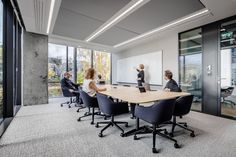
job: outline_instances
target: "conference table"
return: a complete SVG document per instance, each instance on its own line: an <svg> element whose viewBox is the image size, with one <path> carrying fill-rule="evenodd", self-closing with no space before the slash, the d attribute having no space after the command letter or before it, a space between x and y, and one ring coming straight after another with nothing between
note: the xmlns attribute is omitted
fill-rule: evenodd
<svg viewBox="0 0 236 157"><path fill-rule="evenodd" d="M148 103L157 101L162 100L180 97L190 95L190 93L182 92L169 92L162 90L141 92L140 93L139 88L133 87L118 86L110 85L100 85L100 87L104 87L108 90L100 92L101 93L108 96L130 103L138 105L142 104L140 105L144 106L146 105L150 106L151 105L146 103ZM139 118L136 118L136 128L129 131L122 135L124 136L128 136L133 135L136 131L140 129L139 124Z"/></svg>

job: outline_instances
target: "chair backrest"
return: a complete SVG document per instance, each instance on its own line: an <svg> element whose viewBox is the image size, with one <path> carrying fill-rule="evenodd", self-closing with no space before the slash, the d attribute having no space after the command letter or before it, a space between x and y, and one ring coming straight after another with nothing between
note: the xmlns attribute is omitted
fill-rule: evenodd
<svg viewBox="0 0 236 157"><path fill-rule="evenodd" d="M96 97L92 97L87 94L87 93L82 90L79 91L80 95L81 99L82 99L83 103L86 107L97 107L97 101Z"/></svg>
<svg viewBox="0 0 236 157"><path fill-rule="evenodd" d="M113 115L115 113L114 102L105 95L103 94L97 93L97 98L100 110L101 110L101 112L107 115Z"/></svg>
<svg viewBox="0 0 236 157"><path fill-rule="evenodd" d="M187 95L189 96L184 96L180 97L176 100L175 107L173 115L178 116L182 116L188 114L190 112L192 103L193 101L193 97L195 96L191 95Z"/></svg>
<svg viewBox="0 0 236 157"><path fill-rule="evenodd" d="M71 97L76 96L74 94L70 92L68 88L64 88L61 86L62 93L64 97Z"/></svg>
<svg viewBox="0 0 236 157"><path fill-rule="evenodd" d="M150 113L150 116L152 116L152 123L161 124L163 123L171 120L175 105L175 103L176 99L170 99L166 100L162 100L157 102L152 106L152 111L154 112Z"/></svg>

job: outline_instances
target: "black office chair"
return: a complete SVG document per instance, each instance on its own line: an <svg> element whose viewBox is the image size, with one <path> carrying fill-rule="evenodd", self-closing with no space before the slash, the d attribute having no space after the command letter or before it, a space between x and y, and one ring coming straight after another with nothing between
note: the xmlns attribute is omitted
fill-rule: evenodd
<svg viewBox="0 0 236 157"><path fill-rule="evenodd" d="M168 133L166 129L160 129L160 125L171 120L174 109L175 103L175 99L171 99L167 100L164 100L157 102L153 105L149 107L137 106L135 108L135 116L153 125L151 127L147 126L140 127L140 130L136 131L134 135L134 140L138 140L137 134L143 134L152 133L153 135L153 145L152 152L154 153L158 153L158 152L155 147L156 139L156 134L163 137L173 141L174 143L174 147L176 148L180 148L176 140L167 135Z"/></svg>
<svg viewBox="0 0 236 157"><path fill-rule="evenodd" d="M128 122L115 121L114 118L114 116L125 113L128 113L128 103L120 102L114 102L109 98L105 95L98 93L97 96L97 98L101 112L107 116L111 116L111 120L109 121L97 122L96 127L99 127L99 124L107 124L100 132L98 135L99 137L103 137L103 131L107 129L110 126L115 126L120 130L122 131L121 136L123 136L124 132L124 130L117 124L125 124L126 127L128 127Z"/></svg>
<svg viewBox="0 0 236 157"><path fill-rule="evenodd" d="M67 101L63 103L61 103L61 106L62 108L64 104L67 104L69 108L71 108L71 104L76 103L76 98L73 98L77 96L76 95L75 93L71 93L68 88L62 88L61 86L62 93L64 97L69 97L70 98L69 101Z"/></svg>
<svg viewBox="0 0 236 157"><path fill-rule="evenodd" d="M101 115L101 112L100 111L96 112L95 111L96 107L97 109L99 108L98 104L97 99L96 97L92 97L90 96L85 92L81 90L80 91L80 95L82 99L83 103L89 110L90 111L91 108L92 110L92 114L91 112L85 112L87 113L82 116L78 118L78 121L81 121L81 118L88 117L88 116L92 116L92 119L91 124L94 124L94 116L96 115L103 116L105 115Z"/></svg>
<svg viewBox="0 0 236 157"><path fill-rule="evenodd" d="M189 113L191 109L192 101L193 103L193 97L195 96L191 95L186 96L180 97L176 100L174 111L173 114L173 122L170 123L172 123L172 127L171 132L169 135L172 137L174 136L174 132L175 126L178 126L182 128L191 132L190 136L193 137L195 137L194 131L188 128L187 127L187 123L183 122L176 122L176 116L181 117Z"/></svg>

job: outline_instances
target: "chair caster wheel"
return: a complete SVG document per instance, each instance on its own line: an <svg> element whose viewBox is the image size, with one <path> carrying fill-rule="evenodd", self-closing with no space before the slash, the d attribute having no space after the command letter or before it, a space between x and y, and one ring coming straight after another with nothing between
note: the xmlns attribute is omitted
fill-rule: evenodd
<svg viewBox="0 0 236 157"><path fill-rule="evenodd" d="M63 107L63 104L59 105L62 107Z"/></svg>
<svg viewBox="0 0 236 157"><path fill-rule="evenodd" d="M123 137L124 137L124 133L121 133L120 136Z"/></svg>
<svg viewBox="0 0 236 157"><path fill-rule="evenodd" d="M95 123L93 121L89 124L93 125Z"/></svg>
<svg viewBox="0 0 236 157"><path fill-rule="evenodd" d="M68 106L68 108L71 108L71 106Z"/></svg>
<svg viewBox="0 0 236 157"><path fill-rule="evenodd" d="M81 118L78 118L77 121L81 121Z"/></svg>
<svg viewBox="0 0 236 157"><path fill-rule="evenodd" d="M133 140L139 140L139 138L135 135L134 134Z"/></svg>
<svg viewBox="0 0 236 157"><path fill-rule="evenodd" d="M169 133L170 138L171 137L174 137L173 133Z"/></svg>
<svg viewBox="0 0 236 157"><path fill-rule="evenodd" d="M195 137L195 135L193 131L190 135L191 137Z"/></svg>
<svg viewBox="0 0 236 157"><path fill-rule="evenodd" d="M157 153L159 152L155 149L157 148L152 148L152 153Z"/></svg>
<svg viewBox="0 0 236 157"><path fill-rule="evenodd" d="M105 115L104 120L107 120L107 117Z"/></svg>
<svg viewBox="0 0 236 157"><path fill-rule="evenodd" d="M100 126L97 124L94 126L97 128Z"/></svg>
<svg viewBox="0 0 236 157"><path fill-rule="evenodd" d="M124 127L129 127L128 123L124 125L126 126Z"/></svg>
<svg viewBox="0 0 236 157"><path fill-rule="evenodd" d="M168 135L168 131L166 129L164 132L165 135Z"/></svg>
<svg viewBox="0 0 236 157"><path fill-rule="evenodd" d="M174 146L176 149L181 147L179 145L178 143L177 143L175 143Z"/></svg>
<svg viewBox="0 0 236 157"><path fill-rule="evenodd" d="M79 112L79 109L76 111Z"/></svg>
<svg viewBox="0 0 236 157"><path fill-rule="evenodd" d="M103 137L103 134L101 133L98 134L99 137Z"/></svg>

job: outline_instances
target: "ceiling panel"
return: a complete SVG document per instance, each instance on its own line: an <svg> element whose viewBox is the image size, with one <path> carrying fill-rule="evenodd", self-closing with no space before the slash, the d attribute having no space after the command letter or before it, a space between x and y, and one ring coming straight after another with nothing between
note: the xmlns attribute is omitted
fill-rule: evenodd
<svg viewBox="0 0 236 157"><path fill-rule="evenodd" d="M110 18L117 12L121 9L132 0L63 0L62 3L61 7L87 16L104 22L108 20Z"/></svg>
<svg viewBox="0 0 236 157"><path fill-rule="evenodd" d="M58 15L56 22L54 26L53 34L69 37L81 40L85 39L88 36L96 29L101 25L103 24L102 22L92 19L88 17L71 11L63 8L61 8Z"/></svg>
<svg viewBox="0 0 236 157"><path fill-rule="evenodd" d="M156 28L174 20L182 17L187 15L204 8L204 7L200 2L199 0L152 0L146 4L136 11L123 20L116 25L118 26L139 33L143 33L151 30L152 29Z"/></svg>
<svg viewBox="0 0 236 157"><path fill-rule="evenodd" d="M137 34L126 30L115 27L112 27L112 28L106 31L92 41L93 42L106 45L112 46L118 43L122 42L126 40L134 37L138 35Z"/></svg>

